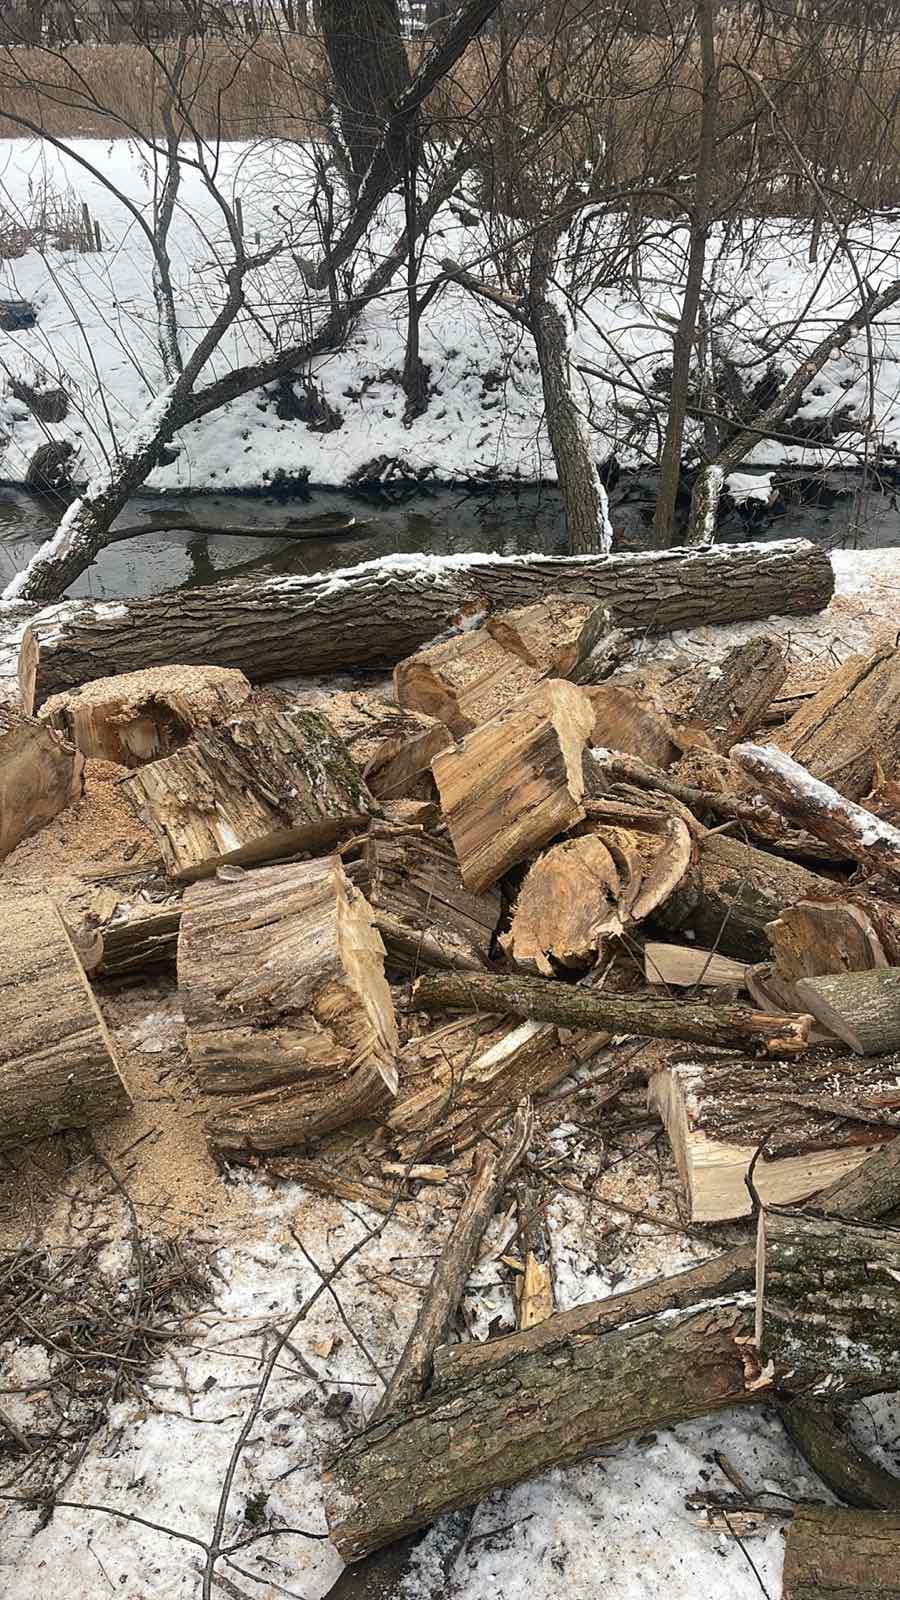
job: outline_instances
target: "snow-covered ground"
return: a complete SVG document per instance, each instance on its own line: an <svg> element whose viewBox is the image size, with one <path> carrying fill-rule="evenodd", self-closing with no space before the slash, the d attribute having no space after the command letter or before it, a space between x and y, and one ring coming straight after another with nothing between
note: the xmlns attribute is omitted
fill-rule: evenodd
<svg viewBox="0 0 900 1600"><path fill-rule="evenodd" d="M399 279L366 313L344 349L315 363L315 378L325 398L344 418L337 432L313 433L303 422L283 420L253 392L183 432L177 459L155 469L149 484L156 489L255 488L280 474L307 474L313 484L340 485L373 458L388 454L444 479L553 477L553 463L541 417L540 383L530 337L504 315L451 283L430 303L422 325L422 359L431 368L432 395L426 413L407 427L396 373L403 359L404 296ZM66 157L36 140L0 142L0 207L27 217L43 189L87 202L102 231L102 254L37 253L0 263L0 295L32 299L40 315L34 329L0 336L0 373L38 385L62 383L74 402L64 423L41 425L0 379L0 478L21 482L33 450L51 436L77 445L79 480L101 466L114 438L126 435L164 379L156 339L149 245L134 215L76 159L88 160L148 218L159 181L145 150L128 141L76 141ZM748 240L739 228L716 232L710 257L705 305L722 350L757 381L770 355L787 370L853 307L854 271L847 254L826 239L818 266L807 262L808 240L801 225L773 220ZM641 433L626 412L671 358L671 330L678 311L684 240L675 236L642 251L642 300L619 288L590 291L578 310L572 353L602 374L579 379L581 401L594 426L597 457L615 451L627 466L643 462ZM232 144L218 150L219 186L242 200L246 238L267 244L288 234L298 254L315 254L307 157L300 146ZM181 334L189 350L222 297L222 264L228 256L222 218L196 172L186 167L170 244ZM250 280L248 308L214 359L208 375L267 352L316 323L322 300L307 290L289 252ZM861 331L812 383L800 415L826 418L843 406L863 423L869 412L866 334ZM900 322L891 315L873 328L875 436L891 448L900 443ZM450 206L441 212L426 251L423 284L447 256L489 276L488 238L470 196L464 222ZM851 240L857 269L876 287L895 275L896 221L875 219ZM361 280L399 230L401 201L395 196L386 204L356 270ZM787 452L794 461L849 463L860 437L841 433L834 448ZM757 467L785 459L785 448L762 441L748 460ZM605 225L597 224L596 263L603 262ZM565 262L560 286L570 287Z"/></svg>

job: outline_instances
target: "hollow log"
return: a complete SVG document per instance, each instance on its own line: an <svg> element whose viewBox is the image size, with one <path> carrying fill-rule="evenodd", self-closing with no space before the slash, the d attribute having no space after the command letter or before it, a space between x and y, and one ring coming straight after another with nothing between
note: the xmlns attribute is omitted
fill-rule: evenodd
<svg viewBox="0 0 900 1600"><path fill-rule="evenodd" d="M900 763L900 650L886 645L867 656L853 656L828 676L821 688L784 726L773 733L772 742L816 778L850 800L860 800L870 790L877 767L892 773Z"/></svg>
<svg viewBox="0 0 900 1600"><path fill-rule="evenodd" d="M762 746L745 744L733 747L732 758L769 798L774 799L782 810L812 833L871 871L887 873L895 878L900 876L900 830L813 777L801 766L772 745Z"/></svg>
<svg viewBox="0 0 900 1600"><path fill-rule="evenodd" d="M243 671L253 681L363 667L388 667L468 616L543 600L549 593L561 592L607 602L617 622L653 629L749 620L772 614L806 614L825 608L833 595L834 576L827 552L805 540L701 552L674 550L648 556L414 558L394 557L329 574L306 577L246 579L131 602L70 601L44 609L27 627L20 654L22 703L31 714L50 694L93 679L99 660L110 673L175 663L230 666Z"/></svg>
<svg viewBox="0 0 900 1600"><path fill-rule="evenodd" d="M900 1229L813 1215L808 1212L762 1209L759 1216L757 1258L764 1265L757 1275L757 1323L763 1362L774 1361L786 1387L800 1389L827 1381L830 1389L859 1385L888 1391L900 1387Z"/></svg>
<svg viewBox="0 0 900 1600"><path fill-rule="evenodd" d="M769 1392L746 1342L751 1325L743 1294L711 1306L650 1317L612 1329L554 1337L555 1316L529 1331L543 1335L539 1350L517 1352L485 1372L431 1393L424 1401L372 1427L347 1443L328 1463L324 1476L326 1517L332 1541L345 1561L354 1560L451 1510L477 1501L491 1492L555 1467L573 1463L633 1436L764 1397Z"/></svg>
<svg viewBox="0 0 900 1600"><path fill-rule="evenodd" d="M199 731L190 744L136 771L122 785L137 812L158 840L168 873L184 882L210 875L222 864L256 863L302 851L329 849L340 836L364 824L377 808L345 746L324 717L310 710L261 710L236 717L223 726Z"/></svg>
<svg viewBox="0 0 900 1600"><path fill-rule="evenodd" d="M128 1112L132 1102L121 1076L108 1032L60 914L46 895L7 898L0 925L0 1150L65 1129L85 1127Z"/></svg>
<svg viewBox="0 0 900 1600"><path fill-rule="evenodd" d="M798 1204L857 1169L872 1149L895 1139L900 1094L884 1092L884 1068L837 1056L830 1051L819 1058L793 1062L788 1072L783 1065L716 1058L672 1062L650 1079L649 1102L662 1118L686 1193L693 1222L722 1221L750 1214L751 1202L744 1178L760 1145L763 1150L754 1170L754 1184L764 1204Z"/></svg>
<svg viewBox="0 0 900 1600"><path fill-rule="evenodd" d="M645 1037L667 1038L734 1049L759 1050L780 1055L793 1055L805 1050L810 1018L803 1016L768 1016L741 1005L712 1005L700 1002L661 1000L654 995L628 996L608 994L532 976L437 973L420 977L413 989L413 1006L430 1013L449 1011L477 1012L552 1023L563 1027L599 1029Z"/></svg>
<svg viewBox="0 0 900 1600"><path fill-rule="evenodd" d="M482 970L488 965L491 942L502 911L501 895L492 889L476 895L465 889L454 853L446 843L425 834L421 829L396 827L375 822L369 828L364 855L363 886L391 966L411 972L430 967L446 967L456 970Z"/></svg>
<svg viewBox="0 0 900 1600"><path fill-rule="evenodd" d="M868 971L852 971L799 979L793 987L798 999L813 1016L860 1055L885 1054L900 1048L900 967L882 967Z"/></svg>
<svg viewBox="0 0 900 1600"><path fill-rule="evenodd" d="M84 758L60 734L32 718L0 703L0 861L6 858L20 841L38 831L82 795Z"/></svg>
<svg viewBox="0 0 900 1600"><path fill-rule="evenodd" d="M78 689L51 697L41 708L41 720L62 734L87 758L107 760L125 767L136 767L171 753L186 743L197 729L215 725L236 713L252 691L243 673L219 667L170 666L96 679Z"/></svg>
<svg viewBox="0 0 900 1600"><path fill-rule="evenodd" d="M557 834L583 819L584 784L581 757L594 720L586 692L563 680L548 680L508 709L467 735L459 744L435 757L433 768L444 816L467 889L477 893L491 887L509 868L525 860Z"/></svg>
<svg viewBox="0 0 900 1600"><path fill-rule="evenodd" d="M824 1505L799 1506L789 1525L785 1549L782 1600L900 1600L900 1513L852 1510Z"/></svg>

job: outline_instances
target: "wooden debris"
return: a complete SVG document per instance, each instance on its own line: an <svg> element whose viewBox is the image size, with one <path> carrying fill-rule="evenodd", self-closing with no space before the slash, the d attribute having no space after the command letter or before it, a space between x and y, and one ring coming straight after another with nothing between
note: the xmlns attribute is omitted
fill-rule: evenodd
<svg viewBox="0 0 900 1600"><path fill-rule="evenodd" d="M783 1065L716 1058L670 1063L650 1079L648 1102L663 1120L688 1200L692 1222L722 1221L750 1214L751 1202L744 1178L760 1145L764 1147L754 1173L754 1183L764 1205L799 1204L857 1168L873 1148L895 1136L900 1091L884 1094L884 1068L830 1055L818 1059L793 1062L788 1073Z"/></svg>
<svg viewBox="0 0 900 1600"><path fill-rule="evenodd" d="M648 695L616 679L586 689L594 711L594 725L589 744L599 748L632 756L659 770L668 770L678 753L667 719Z"/></svg>
<svg viewBox="0 0 900 1600"><path fill-rule="evenodd" d="M579 647L586 625L597 609L592 600L580 599L570 594L550 594L541 602L503 611L495 611L486 619L486 629L509 653L549 677L568 677L578 658Z"/></svg>
<svg viewBox="0 0 900 1600"><path fill-rule="evenodd" d="M278 1149L307 1144L313 1136L387 1108L396 1090L397 1033L392 998L383 973L384 949L365 900L349 885L337 856L304 863L262 869L234 881L196 885L185 894L178 950L178 974L188 1031L188 1050L199 1084L208 1094L253 1095L222 1110L210 1123L210 1139L219 1148Z"/></svg>
<svg viewBox="0 0 900 1600"><path fill-rule="evenodd" d="M262 710L235 718L223 726L200 731L189 745L136 771L122 785L139 815L158 839L169 874L186 881L208 876L223 864L255 863L304 851L329 849L341 835L361 826L377 808L346 748L324 717L313 711Z"/></svg>
<svg viewBox="0 0 900 1600"><path fill-rule="evenodd" d="M797 1507L788 1529L784 1563L782 1600L879 1600L900 1600L900 1513L854 1510L826 1505L811 1504Z"/></svg>
<svg viewBox="0 0 900 1600"><path fill-rule="evenodd" d="M34 834L80 796L83 789L83 757L59 734L36 719L0 704L0 861L6 858L20 841Z"/></svg>
<svg viewBox="0 0 900 1600"><path fill-rule="evenodd" d="M816 778L850 800L859 800L870 790L877 766L892 774L900 764L900 650L886 645L867 656L853 656L827 678L821 689L773 736L773 743Z"/></svg>
<svg viewBox="0 0 900 1600"><path fill-rule="evenodd" d="M219 667L172 665L94 680L77 689L53 696L41 708L40 717L67 738L87 757L112 761L124 767L136 767L172 753L186 743L197 729L216 725L236 713L251 693L250 684L241 672Z"/></svg>
<svg viewBox="0 0 900 1600"><path fill-rule="evenodd" d="M648 941L644 946L644 975L647 983L678 987L708 986L713 987L734 986L742 988L746 986L746 965L712 951L693 946L684 946Z"/></svg>
<svg viewBox="0 0 900 1600"><path fill-rule="evenodd" d="M884 967L868 971L850 971L799 979L794 987L800 1001L816 1019L859 1055L880 1055L900 1048L900 967Z"/></svg>
<svg viewBox="0 0 900 1600"><path fill-rule="evenodd" d="M409 714L406 721L415 725L415 731L393 734L380 744L364 768L363 775L370 792L379 800L388 801L407 798L431 802L436 792L431 767L434 758L453 744L453 737L444 723L435 719Z"/></svg>
<svg viewBox="0 0 900 1600"><path fill-rule="evenodd" d="M809 1213L765 1208L759 1214L757 1250L756 1323L763 1362L773 1362L786 1387L801 1391L826 1380L832 1388L867 1385L889 1390L900 1387L900 1229L816 1216Z"/></svg>
<svg viewBox="0 0 900 1600"><path fill-rule="evenodd" d="M126 1113L132 1104L119 1070L113 1046L60 914L46 895L35 895L9 898L5 901L0 933L0 1146L5 1150L66 1128L82 1128Z"/></svg>
<svg viewBox="0 0 900 1600"><path fill-rule="evenodd" d="M590 701L584 691L563 680L548 680L519 702L466 736L459 744L435 758L433 769L446 821L466 886L475 893L491 887L510 867L530 857L537 849L584 817L581 755L594 723Z"/></svg>
<svg viewBox="0 0 900 1600"><path fill-rule="evenodd" d="M829 973L858 972L888 965L887 957L874 926L865 911L850 903L832 900L828 902L799 901L795 906L786 908L766 929L777 974L781 980L788 981Z"/></svg>
<svg viewBox="0 0 900 1600"><path fill-rule="evenodd" d="M382 822L370 825L365 848L364 891L372 909L376 925L384 941L390 966L412 972L432 966L482 971L488 964L491 944L502 910L501 896L493 889L476 896L465 888L454 853L448 844L425 834L421 829L393 827Z"/></svg>
<svg viewBox="0 0 900 1600"><path fill-rule="evenodd" d="M787 669L783 651L775 641L761 636L734 647L719 662L703 665L688 675L675 678L665 692L666 707L673 729L672 736L683 750L696 745L724 753L736 742L759 725L766 709L787 678Z"/></svg>
<svg viewBox="0 0 900 1600"><path fill-rule="evenodd" d="M527 1330L543 1322L554 1313L555 1303L549 1233L546 1224L545 1210L537 1190L521 1183L517 1188L517 1236L523 1255L523 1270L513 1283L516 1306L516 1326L519 1331Z"/></svg>
<svg viewBox="0 0 900 1600"><path fill-rule="evenodd" d="M745 744L733 747L732 757L750 778L789 815L818 837L833 845L871 871L888 873L894 877L900 876L900 831L813 777L799 764L774 747Z"/></svg>

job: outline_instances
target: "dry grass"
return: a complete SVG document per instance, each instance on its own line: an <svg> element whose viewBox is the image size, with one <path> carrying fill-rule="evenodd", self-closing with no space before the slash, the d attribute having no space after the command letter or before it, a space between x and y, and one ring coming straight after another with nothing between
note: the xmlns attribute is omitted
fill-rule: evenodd
<svg viewBox="0 0 900 1600"><path fill-rule="evenodd" d="M63 251L92 249L91 241L86 240L81 204L72 190L53 190L45 180L34 189L26 208L14 209L0 197L0 261L20 258L32 249L43 251L51 248Z"/></svg>

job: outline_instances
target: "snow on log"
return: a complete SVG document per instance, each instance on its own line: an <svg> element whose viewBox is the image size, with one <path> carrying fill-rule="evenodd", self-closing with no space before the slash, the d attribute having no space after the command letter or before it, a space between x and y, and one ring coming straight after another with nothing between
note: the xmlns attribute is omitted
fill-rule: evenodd
<svg viewBox="0 0 900 1600"><path fill-rule="evenodd" d="M7 897L0 926L0 1150L68 1128L80 1128L126 1113L132 1104L116 1061L113 1045L61 916L48 897L41 895Z"/></svg>
<svg viewBox="0 0 900 1600"><path fill-rule="evenodd" d="M0 861L6 858L20 841L38 831L82 794L84 759L69 742L37 720L0 704Z"/></svg>
<svg viewBox="0 0 900 1600"><path fill-rule="evenodd" d="M93 680L78 689L51 697L41 708L40 718L69 739L86 757L107 760L126 767L135 767L167 755L187 742L197 729L218 724L238 711L252 690L243 673L221 667L172 665Z"/></svg>
<svg viewBox="0 0 900 1600"><path fill-rule="evenodd" d="M306 850L330 849L340 836L365 823L377 809L345 745L322 714L307 710L254 710L250 710L222 726L200 731L188 745L139 769L123 783L123 789L159 843L167 870L174 879L189 880L211 875L222 864L256 863Z"/></svg>
<svg viewBox="0 0 900 1600"><path fill-rule="evenodd" d="M742 744L732 748L731 756L745 774L788 815L817 837L834 846L869 870L900 877L900 829L881 819L811 775L804 767L772 745Z"/></svg>
<svg viewBox="0 0 900 1600"><path fill-rule="evenodd" d="M98 659L111 673L176 663L234 667L256 682L298 672L308 674L363 667L388 667L467 618L545 600L549 593L565 593L606 603L619 623L653 629L750 620L773 614L807 614L827 607L835 586L828 553L806 540L603 557L396 556L327 574L300 577L246 579L129 602L68 601L44 609L26 627L20 654L20 683L24 708L32 713L49 695L95 678Z"/></svg>

